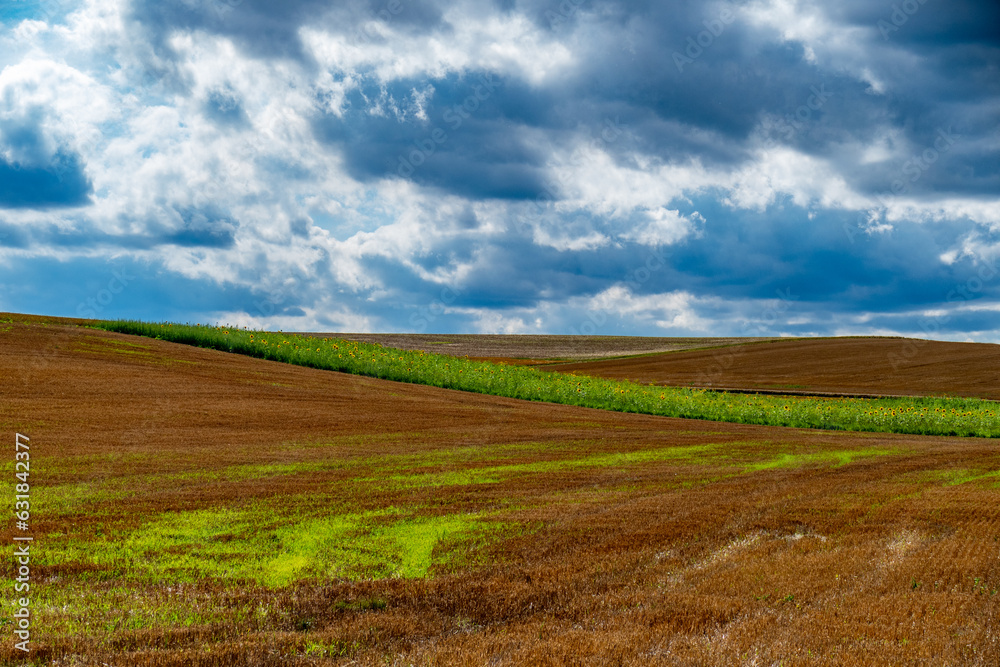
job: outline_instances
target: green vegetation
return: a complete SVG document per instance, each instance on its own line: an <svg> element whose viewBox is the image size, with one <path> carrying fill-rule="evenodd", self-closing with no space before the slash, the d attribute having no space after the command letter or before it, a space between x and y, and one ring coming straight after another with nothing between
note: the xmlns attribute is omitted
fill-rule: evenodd
<svg viewBox="0 0 1000 667"><path fill-rule="evenodd" d="M423 578L435 563L435 547L445 539L454 544L471 525L483 523L483 516L468 514L422 516L392 507L374 511L314 516L274 516L273 503L254 503L240 509L214 508L181 512L167 512L152 518L118 540L50 539L42 562L50 566L82 565L109 575L152 583L168 581L193 583L205 579L235 582L251 581L270 588L282 587L300 579L354 579L392 577Z"/></svg>
<svg viewBox="0 0 1000 667"><path fill-rule="evenodd" d="M416 351L407 351L359 342L209 326L146 323L134 321L100 322L99 328L300 365L385 379L535 401L542 401L618 411L749 424L875 432L988 437L1000 437L1000 412L995 402L976 399L906 397L877 399L826 398L752 395L668 387L542 371L538 369L476 361Z"/></svg>

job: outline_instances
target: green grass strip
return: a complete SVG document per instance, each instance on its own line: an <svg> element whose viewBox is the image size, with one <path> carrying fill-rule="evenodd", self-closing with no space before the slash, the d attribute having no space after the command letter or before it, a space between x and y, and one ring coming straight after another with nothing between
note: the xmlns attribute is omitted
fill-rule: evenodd
<svg viewBox="0 0 1000 667"><path fill-rule="evenodd" d="M725 393L707 390L666 387L545 371L528 367L489 363L417 351L406 351L370 343L223 327L130 321L99 322L98 328L310 367L378 378L519 399L548 402L617 411L748 424L857 431L949 436L1000 437L1000 413L996 402L979 399L920 397L869 399L800 397Z"/></svg>

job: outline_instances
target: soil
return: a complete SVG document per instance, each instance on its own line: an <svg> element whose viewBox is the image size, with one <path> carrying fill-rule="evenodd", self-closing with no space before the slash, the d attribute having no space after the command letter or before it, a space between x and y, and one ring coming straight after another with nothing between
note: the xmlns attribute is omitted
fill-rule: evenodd
<svg viewBox="0 0 1000 667"><path fill-rule="evenodd" d="M800 339L600 361L550 365L545 369L664 385L726 388L788 394L910 395L966 396L1000 400L1000 344L958 343L896 338L834 338L830 339Z"/></svg>
<svg viewBox="0 0 1000 667"><path fill-rule="evenodd" d="M309 335L341 338L380 344L385 346L487 360L518 360L522 363L544 363L557 360L592 359L685 350L776 339L770 338L739 338L733 337L689 338L616 336L515 335L394 334L322 333Z"/></svg>
<svg viewBox="0 0 1000 667"><path fill-rule="evenodd" d="M230 589L210 581L175 589L87 576L69 566L34 570L49 591L69 581L86 581L90 596L113 595L124 586L137 586L135 600L167 596L225 620L185 628L128 628L112 619L89 619L86 634L39 631L32 658L51 664L207 665L434 664L450 665L593 664L665 665L800 664L805 665L998 664L1000 502L989 480L958 483L998 468L995 441L829 432L681 420L520 401L351 376L37 320L0 324L0 435L13 443L15 431L31 436L33 484L41 487L105 480L136 480L128 501L95 499L84 511L36 516L37 535L119 535L164 512L237 505L255 497L279 505L298 493L334 494L337 468L291 477L149 486L147 475L272 462L316 461L516 443L537 443L540 458L548 445L572 444L580 455L723 443L732 456L747 458L891 448L896 454L836 465L769 466L750 473L706 478L700 467L667 461L517 476L499 483L402 490L369 483L329 502L370 508L418 504L448 511L504 511L533 529L497 545L479 565L418 580L306 581L281 589ZM911 365L865 384L863 370L906 343L862 340L752 345L734 358L725 380L916 392L948 390L984 392L997 363L990 346L926 345ZM719 359L710 351L614 362L599 369L680 383ZM0 649L0 663L22 659L8 640ZM264 622L244 610L270 610ZM52 620L75 611L46 610ZM12 544L9 521L0 538ZM945 372L949 360L964 370ZM364 600L384 601L367 609Z"/></svg>

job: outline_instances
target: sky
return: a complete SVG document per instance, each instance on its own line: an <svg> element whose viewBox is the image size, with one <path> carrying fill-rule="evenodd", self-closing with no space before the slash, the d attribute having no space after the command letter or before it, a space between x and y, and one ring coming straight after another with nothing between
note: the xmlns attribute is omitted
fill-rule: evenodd
<svg viewBox="0 0 1000 667"><path fill-rule="evenodd" d="M901 335L949 340L1000 341L1000 3L983 0L759 0L728 2L553 0L7 0L0 3L0 310L61 316L214 323L294 331L722 336Z"/></svg>

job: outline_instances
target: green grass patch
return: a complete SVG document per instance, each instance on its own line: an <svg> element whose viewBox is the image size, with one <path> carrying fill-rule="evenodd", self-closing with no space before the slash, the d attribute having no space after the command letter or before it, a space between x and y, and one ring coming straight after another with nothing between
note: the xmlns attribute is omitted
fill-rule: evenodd
<svg viewBox="0 0 1000 667"><path fill-rule="evenodd" d="M435 549L441 541L454 541L483 517L471 514L425 516L391 507L380 510L301 517L274 515L272 503L256 503L243 508L212 508L193 511L164 513L123 535L70 540L56 537L47 541L40 562L46 565L94 566L99 579L129 579L150 584L166 581L191 583L206 579L233 582L248 581L276 589L298 580L339 578L350 579L395 577L416 578L425 576L435 563ZM86 569L80 577L89 578Z"/></svg>
<svg viewBox="0 0 1000 667"><path fill-rule="evenodd" d="M858 459L871 457L893 455L901 452L891 449L878 449L871 448L859 450L834 450L806 453L783 453L773 458L764 461L751 463L743 467L745 472L753 472L786 468L798 468L810 465L826 465L837 468L847 465Z"/></svg>
<svg viewBox="0 0 1000 667"><path fill-rule="evenodd" d="M739 394L684 388L668 388L629 382L551 372L528 367L490 363L345 340L207 326L147 323L132 321L100 322L99 328L311 367L393 380L527 400L542 401L618 411L749 424L858 431L989 437L1000 437L1000 411L996 402L974 399L908 397L876 399L826 398Z"/></svg>
<svg viewBox="0 0 1000 667"><path fill-rule="evenodd" d="M944 486L956 486L972 482L984 480L995 482L1000 482L1000 470L949 469L945 470L935 471L935 476L942 482Z"/></svg>

